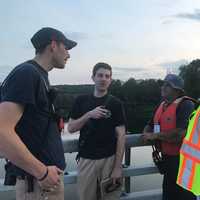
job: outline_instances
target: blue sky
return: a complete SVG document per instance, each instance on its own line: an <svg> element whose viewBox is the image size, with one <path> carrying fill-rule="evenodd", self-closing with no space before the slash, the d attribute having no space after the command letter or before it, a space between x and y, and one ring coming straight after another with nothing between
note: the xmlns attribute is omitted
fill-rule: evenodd
<svg viewBox="0 0 200 200"><path fill-rule="evenodd" d="M200 57L200 0L194 0L103 0L99 1L95 0L28 0L5 0L1 1L0 14L1 33L0 42L1 46L0 51L0 82L4 78L13 67L20 63L33 57L34 55L34 50L30 42L30 39L34 33L42 27L50 26L59 29L65 33L67 37L75 40L79 43L77 47L70 51L71 57L64 70L54 70L50 72L50 80L52 84L80 84L91 83L91 71L93 66L98 62L108 62L113 68L113 78L120 79L124 81L131 77L138 79L159 78L163 78L167 70L176 73L178 66L189 62Z"/></svg>

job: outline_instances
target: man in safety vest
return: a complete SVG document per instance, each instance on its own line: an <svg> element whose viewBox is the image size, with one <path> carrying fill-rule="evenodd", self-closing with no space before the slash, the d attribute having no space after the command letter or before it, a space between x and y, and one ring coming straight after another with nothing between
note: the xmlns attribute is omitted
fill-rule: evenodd
<svg viewBox="0 0 200 200"><path fill-rule="evenodd" d="M200 105L192 114L190 118L189 124L187 130L186 135L183 141L180 151L180 157L179 170L177 180L177 184L186 189L190 191L197 196L200 196Z"/></svg>
<svg viewBox="0 0 200 200"><path fill-rule="evenodd" d="M145 125L144 131L143 138L145 142L148 141L156 142L159 146L159 150L162 156L162 169L164 174L162 187L163 191L162 198L164 200L192 200L196 198L192 193L184 189L176 184L176 180L178 172L179 160L179 152L182 141L185 134L188 120L190 115L194 108L194 104L189 97L184 96L184 83L182 79L178 76L174 74L169 74L164 78L164 83L161 89L161 95L163 100L160 104L156 109L152 118L146 126Z"/></svg>

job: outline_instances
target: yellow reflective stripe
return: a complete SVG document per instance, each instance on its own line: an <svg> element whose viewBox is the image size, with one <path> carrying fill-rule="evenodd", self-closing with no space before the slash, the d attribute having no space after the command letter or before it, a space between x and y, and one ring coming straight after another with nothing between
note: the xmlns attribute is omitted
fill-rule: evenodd
<svg viewBox="0 0 200 200"><path fill-rule="evenodd" d="M191 140L193 130L195 129L193 129L194 125L193 127L195 120L196 114L198 110L194 110L196 111L193 111L189 118L189 122L186 133L185 139L189 141Z"/></svg>
<svg viewBox="0 0 200 200"><path fill-rule="evenodd" d="M190 180L191 174L192 164L192 160L188 159L187 159L185 163L185 165L181 180L180 180L179 184L185 188L189 188L188 187Z"/></svg>
<svg viewBox="0 0 200 200"><path fill-rule="evenodd" d="M200 162L200 150L197 149L193 147L188 145L189 144L183 143L181 147L181 151L184 153L188 154L190 157L196 159L194 160L199 160Z"/></svg>
<svg viewBox="0 0 200 200"><path fill-rule="evenodd" d="M189 137L189 139L188 137L189 141L194 142L196 145L198 141L198 135L195 135L196 131L194 130L196 130L196 126L197 126L199 119L198 121L199 117L200 111L199 109L195 111L194 110L194 115L192 117L189 122L189 127L188 125L187 133Z"/></svg>
<svg viewBox="0 0 200 200"><path fill-rule="evenodd" d="M194 131L193 129L194 133L190 133L192 134L192 141L191 142L195 144L198 144L200 140L200 131L199 133L200 129L200 111L196 113L195 121L193 125L194 127Z"/></svg>

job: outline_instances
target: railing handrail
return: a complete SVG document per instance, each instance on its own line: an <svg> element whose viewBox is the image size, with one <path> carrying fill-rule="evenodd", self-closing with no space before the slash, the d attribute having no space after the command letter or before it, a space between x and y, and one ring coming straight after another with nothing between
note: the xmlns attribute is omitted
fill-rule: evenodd
<svg viewBox="0 0 200 200"><path fill-rule="evenodd" d="M62 137L63 146L64 148L64 152L67 153L78 152L78 138L75 138L67 137L67 135L64 135L64 137ZM143 144L145 143L143 143L141 138L141 134L130 134L126 135L126 147L127 149L133 147L145 146L149 146L151 144L149 143ZM4 158L1 154L0 157L0 158Z"/></svg>
<svg viewBox="0 0 200 200"><path fill-rule="evenodd" d="M126 147L127 149L132 147L147 146L152 145L149 143L145 143L142 141L141 134L129 134L127 135L126 136ZM62 138L64 150L65 153L70 153L79 151L78 150L78 139L76 138L67 138L67 134L66 136Z"/></svg>

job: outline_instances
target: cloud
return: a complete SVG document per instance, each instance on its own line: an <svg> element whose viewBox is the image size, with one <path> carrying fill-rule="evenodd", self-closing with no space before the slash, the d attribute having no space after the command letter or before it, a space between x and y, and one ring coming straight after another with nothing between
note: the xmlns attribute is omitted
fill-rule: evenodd
<svg viewBox="0 0 200 200"><path fill-rule="evenodd" d="M106 33L101 33L97 35L95 34L90 34L83 32L76 32L64 31L64 34L70 39L79 41L84 40L99 39L103 39L104 41L104 39L108 40L108 39L110 40L113 36L113 35L108 33L104 34Z"/></svg>
<svg viewBox="0 0 200 200"><path fill-rule="evenodd" d="M164 77L165 73L166 75L166 70L157 65L153 65L139 66L141 65L134 66L134 65L131 67L122 67L124 66L113 67L113 78L115 79L119 79L123 81L125 81L129 79L129 78L142 79L152 79L152 78L156 79Z"/></svg>
<svg viewBox="0 0 200 200"><path fill-rule="evenodd" d="M165 62L157 64L157 66L159 66L165 69L169 72L173 73L177 73L179 72L179 68L181 65L185 65L189 63L188 61L184 59L180 59L180 60Z"/></svg>
<svg viewBox="0 0 200 200"><path fill-rule="evenodd" d="M169 19L165 20L162 22L162 24L167 25L168 24L172 24L173 22L173 20Z"/></svg>
<svg viewBox="0 0 200 200"><path fill-rule="evenodd" d="M188 19L198 21L200 21L200 9L195 9L193 13L189 13L185 12L174 15L173 17L183 19Z"/></svg>
<svg viewBox="0 0 200 200"><path fill-rule="evenodd" d="M115 71L126 72L139 72L147 70L146 68L142 67L136 67L132 66L134 67L113 67L114 72Z"/></svg>
<svg viewBox="0 0 200 200"><path fill-rule="evenodd" d="M160 0L162 1L158 0L156 2L157 5L165 8L169 8L173 7L178 4L179 4L181 0L170 0L164 1Z"/></svg>
<svg viewBox="0 0 200 200"><path fill-rule="evenodd" d="M185 12L180 13L173 15L162 17L163 19L162 24L166 25L169 24L173 23L175 21L173 20L174 18L181 19L187 19L196 21L200 22L200 9L194 9L193 13Z"/></svg>
<svg viewBox="0 0 200 200"><path fill-rule="evenodd" d="M81 32L75 32L65 31L64 33L69 39L78 40L78 41L82 40L86 40L90 38L90 37L87 33Z"/></svg>
<svg viewBox="0 0 200 200"><path fill-rule="evenodd" d="M172 67L180 67L181 65L188 64L188 61L185 59L181 59L179 60L174 61L164 62L157 65L163 67L165 68Z"/></svg>
<svg viewBox="0 0 200 200"><path fill-rule="evenodd" d="M98 37L102 39L112 39L113 38L113 34L109 33L102 33L104 34L99 34L99 36Z"/></svg>

